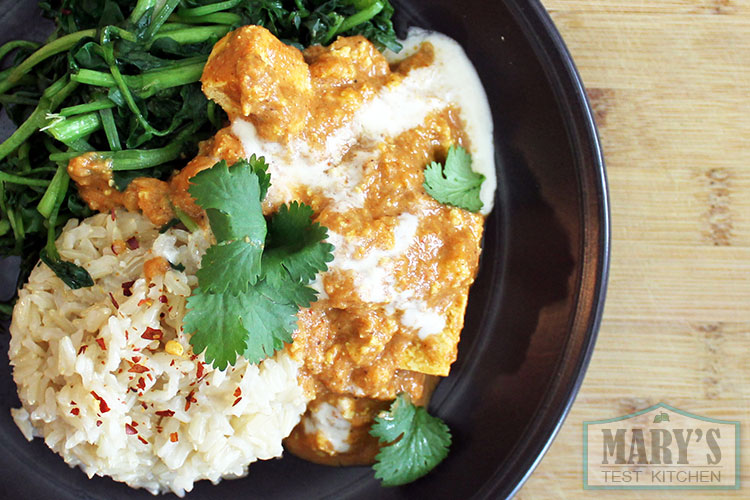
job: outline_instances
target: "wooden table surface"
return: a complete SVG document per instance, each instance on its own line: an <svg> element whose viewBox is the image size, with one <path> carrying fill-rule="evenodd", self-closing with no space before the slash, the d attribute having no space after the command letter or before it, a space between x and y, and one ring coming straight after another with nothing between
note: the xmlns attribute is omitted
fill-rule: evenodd
<svg viewBox="0 0 750 500"><path fill-rule="evenodd" d="M615 498L620 499L750 497L749 415L750 396L750 0L543 0L576 62L595 109L607 165L612 213L612 259L607 301L597 344L582 388L563 427L546 456L516 498L523 499ZM582 485L582 422L625 415L660 402L703 416L741 421L741 480L746 489L731 491L584 491Z"/></svg>

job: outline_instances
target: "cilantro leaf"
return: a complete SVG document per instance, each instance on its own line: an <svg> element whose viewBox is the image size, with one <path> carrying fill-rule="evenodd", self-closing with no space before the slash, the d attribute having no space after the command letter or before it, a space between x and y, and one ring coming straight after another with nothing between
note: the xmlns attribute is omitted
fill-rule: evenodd
<svg viewBox="0 0 750 500"><path fill-rule="evenodd" d="M477 213L483 205L479 195L481 186L485 179L484 175L474 172L471 168L471 157L467 151L460 146L450 146L444 166L434 161L426 167L424 172L425 180L423 185L427 193L439 202L459 207Z"/></svg>
<svg viewBox="0 0 750 500"><path fill-rule="evenodd" d="M274 268L286 270L292 280L306 283L314 279L318 272L328 270L326 263L333 260L333 245L323 242L327 237L327 229L319 224L311 222L313 214L312 208L294 201L288 206L283 204L277 213L272 217L268 227L268 237L264 259L264 268L270 270ZM282 277L277 275L271 275L269 281L277 284Z"/></svg>
<svg viewBox="0 0 750 500"><path fill-rule="evenodd" d="M415 406L403 392L395 400L388 411L377 417L370 431L371 435L379 439L380 443L390 443L380 449L374 465L375 477L381 480L383 486L396 486L409 483L425 475L442 461L447 455L451 440L450 430L442 420L429 414L425 408Z"/></svg>
<svg viewBox="0 0 750 500"><path fill-rule="evenodd" d="M253 157L248 161L239 162L230 168L222 161L195 176L190 192L207 212L211 226L218 243L206 251L197 274L199 286L188 299L183 329L191 335L190 341L196 354L205 351L205 359L220 369L235 363L238 355L243 355L250 363L259 363L293 341L299 307L307 307L316 300L316 293L308 284L333 258L333 246L322 241L327 237L327 229L312 221L313 211L309 206L295 202L283 206L267 222L262 213L261 201L270 185L265 163Z"/></svg>
<svg viewBox="0 0 750 500"><path fill-rule="evenodd" d="M285 343L292 343L292 334L296 328L298 305L293 302L288 302L284 296L278 290L264 282L260 282L257 286L250 289L249 293L239 296L244 306L242 317L243 325L247 326L250 334L250 338L246 349L242 355L251 363L257 363L271 356L277 351L283 349Z"/></svg>
<svg viewBox="0 0 750 500"><path fill-rule="evenodd" d="M187 306L190 310L186 314L183 321L184 332L193 332L189 341L196 354L205 351L205 359L219 369L225 369L228 363L234 365L238 354L245 351L247 343L246 331L242 323L242 316L238 311L242 304L238 301L236 296L229 294L222 294L206 293L197 287L187 300Z"/></svg>
<svg viewBox="0 0 750 500"><path fill-rule="evenodd" d="M223 293L226 289L235 294L244 293L250 285L255 285L261 273L261 259L263 250L261 245L241 240L231 242L222 242L208 248L201 261L201 268L196 272L201 288L205 291L215 293Z"/></svg>
<svg viewBox="0 0 750 500"><path fill-rule="evenodd" d="M193 177L188 192L207 213L211 227L217 241L227 241L247 238L251 241L260 244L264 242L266 234L266 223L263 216L260 203L270 184L270 176L266 175L266 164L262 158L257 160L253 157L249 160L242 160L234 164L230 171L226 161L222 160L209 169L203 170Z"/></svg>

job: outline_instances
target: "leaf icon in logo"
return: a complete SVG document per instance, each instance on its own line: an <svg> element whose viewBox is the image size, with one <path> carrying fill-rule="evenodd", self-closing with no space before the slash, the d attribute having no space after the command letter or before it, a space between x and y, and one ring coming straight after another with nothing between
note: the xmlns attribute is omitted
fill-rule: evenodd
<svg viewBox="0 0 750 500"><path fill-rule="evenodd" d="M664 412L662 412L654 417L653 423L669 422L670 420L669 415Z"/></svg>

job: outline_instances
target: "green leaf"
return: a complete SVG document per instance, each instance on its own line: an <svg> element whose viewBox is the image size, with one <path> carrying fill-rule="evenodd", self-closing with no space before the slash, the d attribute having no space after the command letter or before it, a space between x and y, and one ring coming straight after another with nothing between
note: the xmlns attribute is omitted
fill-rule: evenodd
<svg viewBox="0 0 750 500"><path fill-rule="evenodd" d="M434 161L426 167L424 172L425 180L423 185L427 193L439 202L459 207L477 213L484 205L480 199L480 190L485 177L471 170L471 157L465 149L459 146L450 146L444 166Z"/></svg>
<svg viewBox="0 0 750 500"><path fill-rule="evenodd" d="M289 205L282 205L276 214L272 217L268 227L268 236L264 258L264 268L268 270L276 268L278 272L283 266L293 281L298 281L306 284L315 278L316 273L328 270L326 263L333 261L333 245L323 242L327 237L327 228L312 222L313 211L311 207L294 201ZM282 279L281 275L273 273L269 277L269 281L273 284L279 284L278 279Z"/></svg>
<svg viewBox="0 0 750 500"><path fill-rule="evenodd" d="M44 249L40 254L40 258L66 285L72 289L76 289L93 286L94 282L91 276L86 269L71 262L63 260L59 258L51 258Z"/></svg>
<svg viewBox="0 0 750 500"><path fill-rule="evenodd" d="M241 354L251 363L257 363L271 356L277 351L282 349L285 343L292 343L292 333L296 327L297 305L287 301L273 288L262 282L238 295L227 293L207 293L197 288L188 299L187 307L189 308L184 320L184 330L192 334L190 342L197 354L204 351L206 361L223 370L229 364L234 365L237 356Z"/></svg>
<svg viewBox="0 0 750 500"><path fill-rule="evenodd" d="M192 334L190 341L195 353L202 353L205 349L205 359L219 369L225 369L229 363L234 366L237 356L246 350L247 330L243 327L240 309L242 305L235 296L228 294L217 294L205 293L198 287L187 300L187 305L189 309L185 315L183 322L184 331Z"/></svg>
<svg viewBox="0 0 750 500"><path fill-rule="evenodd" d="M307 308L316 298L315 291L306 284L333 259L333 245L321 242L327 237L327 229L312 221L313 210L309 207L296 202L283 206L270 220L268 227L262 213L261 200L271 183L264 160L253 157L248 161L239 162L230 168L222 161L195 176L190 192L208 213L210 225L219 243L207 249L197 273L199 288L188 300L188 311L185 318L184 330L192 335L190 342L196 353L206 352L205 359L222 369L236 360L240 353L253 364L269 357L292 341L300 305Z"/></svg>
<svg viewBox="0 0 750 500"><path fill-rule="evenodd" d="M382 447L376 458L376 463L372 466L375 470L375 477L381 480L383 486L396 486L409 483L425 475L436 466L447 456L451 441L451 435L448 426L440 419L430 415L425 408L414 405L405 394L400 394L393 403L388 411L377 417L369 433L387 446Z"/></svg>
<svg viewBox="0 0 750 500"><path fill-rule="evenodd" d="M255 160L254 164L244 160L237 162L230 170L226 162L222 160L209 169L201 171L190 180L192 184L188 190L198 203L207 213L212 230L218 242L249 238L250 241L261 244L266 240L266 223L260 208L261 196L268 188L267 184L263 187L263 178L253 175L257 169L265 173L266 166L262 159Z"/></svg>
<svg viewBox="0 0 750 500"><path fill-rule="evenodd" d="M250 285L254 285L257 281L261 271L261 265L262 247L256 243L238 240L228 243L224 242L208 248L201 261L201 267L196 273L201 287L204 291L212 293L222 293L227 290L233 294L245 293Z"/></svg>

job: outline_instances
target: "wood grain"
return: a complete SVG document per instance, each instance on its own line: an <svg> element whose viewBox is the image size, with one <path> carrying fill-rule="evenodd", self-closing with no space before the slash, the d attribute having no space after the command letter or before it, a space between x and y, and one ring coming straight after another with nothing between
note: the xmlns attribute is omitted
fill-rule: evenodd
<svg viewBox="0 0 750 500"><path fill-rule="evenodd" d="M746 428L750 411L750 0L543 0L567 43L587 87L598 122L609 175L612 216L612 263L608 298L599 338L587 376L570 414L549 452L518 495L519 499L615 498L619 499L748 497L745 491L584 491L582 473L582 421L620 416L662 402L693 413L721 419L741 421L742 449L750 450L750 429ZM750 456L742 451L741 483L750 480Z"/></svg>

